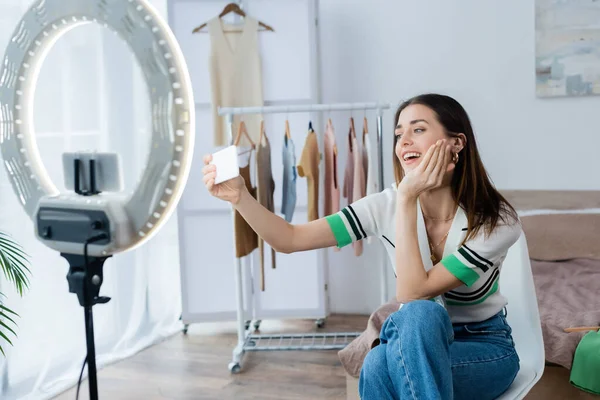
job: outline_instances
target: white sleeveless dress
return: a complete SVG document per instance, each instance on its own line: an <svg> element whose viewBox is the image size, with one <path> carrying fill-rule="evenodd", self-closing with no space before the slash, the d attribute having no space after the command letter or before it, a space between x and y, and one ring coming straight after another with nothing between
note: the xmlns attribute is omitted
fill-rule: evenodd
<svg viewBox="0 0 600 400"><path fill-rule="evenodd" d="M247 16L244 20L242 32L224 34L224 31L239 29L238 25L233 26L226 23L219 17L213 18L208 24L208 30L211 42L211 53L209 59L209 64L211 84L211 102L213 118L213 145L218 146L228 145L226 117L218 115L218 107L263 106L262 70L258 44L258 20ZM249 134L254 141L258 141L260 129L261 114L243 116ZM234 116L233 137L236 137L240 116ZM240 142L240 146L250 145L244 136Z"/></svg>

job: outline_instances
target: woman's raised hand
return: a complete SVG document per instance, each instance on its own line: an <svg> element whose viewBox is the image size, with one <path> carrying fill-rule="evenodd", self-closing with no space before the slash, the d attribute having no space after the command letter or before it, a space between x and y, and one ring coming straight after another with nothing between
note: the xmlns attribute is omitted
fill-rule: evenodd
<svg viewBox="0 0 600 400"><path fill-rule="evenodd" d="M422 161L416 168L408 172L403 178L398 187L398 194L417 197L423 192L440 187L442 185L443 179L446 173L454 169L455 165L452 161L452 150L450 145L444 140L440 140L429 148Z"/></svg>
<svg viewBox="0 0 600 400"><path fill-rule="evenodd" d="M210 163L212 160L212 154L204 155L203 180L203 181L210 194L222 200L230 202L234 205L238 204L241 198L243 191L246 190L244 179L239 175L236 177L215 185L216 171L216 166Z"/></svg>

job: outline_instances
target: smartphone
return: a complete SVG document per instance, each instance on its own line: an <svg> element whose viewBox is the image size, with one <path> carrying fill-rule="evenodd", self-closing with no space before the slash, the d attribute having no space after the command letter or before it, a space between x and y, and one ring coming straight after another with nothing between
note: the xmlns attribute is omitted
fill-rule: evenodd
<svg viewBox="0 0 600 400"><path fill-rule="evenodd" d="M62 156L65 187L69 190L74 190L78 189L82 192L93 190L97 192L119 192L123 190L123 179L121 171L120 159L118 154L112 153L91 151L66 152ZM79 180L77 189L75 186L75 178L76 170L78 170ZM93 174L93 189L92 187L92 172ZM93 160L93 164L89 162Z"/></svg>
<svg viewBox="0 0 600 400"><path fill-rule="evenodd" d="M216 172L215 185L239 176L239 169L237 149L236 145L232 145L212 154L212 160L211 164L216 166Z"/></svg>

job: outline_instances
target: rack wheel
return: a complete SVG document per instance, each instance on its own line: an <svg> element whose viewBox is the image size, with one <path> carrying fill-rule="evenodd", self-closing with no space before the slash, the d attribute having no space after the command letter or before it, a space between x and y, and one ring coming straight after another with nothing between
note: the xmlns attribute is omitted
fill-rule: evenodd
<svg viewBox="0 0 600 400"><path fill-rule="evenodd" d="M245 329L248 330L250 326L251 322L252 321L248 320L245 322Z"/></svg>
<svg viewBox="0 0 600 400"><path fill-rule="evenodd" d="M237 374L240 372L241 368L240 364L238 363L231 362L228 366L229 369L232 374Z"/></svg>
<svg viewBox="0 0 600 400"><path fill-rule="evenodd" d="M184 324L183 330L182 331L184 335L187 335L189 326L189 324Z"/></svg>
<svg viewBox="0 0 600 400"><path fill-rule="evenodd" d="M321 318L322 319L317 319L315 322L315 323L318 329L319 328L323 328L325 324L325 320Z"/></svg>
<svg viewBox="0 0 600 400"><path fill-rule="evenodd" d="M261 322L263 321L260 320L256 320L258 321L255 321L253 325L255 330L259 330Z"/></svg>

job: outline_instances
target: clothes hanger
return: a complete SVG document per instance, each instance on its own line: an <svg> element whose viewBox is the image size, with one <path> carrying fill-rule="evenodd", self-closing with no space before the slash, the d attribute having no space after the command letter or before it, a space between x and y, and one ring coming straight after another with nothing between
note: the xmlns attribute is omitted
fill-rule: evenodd
<svg viewBox="0 0 600 400"><path fill-rule="evenodd" d="M234 13L242 17L246 17L246 14L240 7L237 3L228 3L224 8L218 17L221 18L230 13ZM206 22L200 25L193 29L192 33L206 33L206 31L200 31L207 26L208 22ZM259 30L260 31L269 31L274 32L274 30L271 26L267 25L260 21L259 22L259 26L265 29ZM240 30L234 30L228 31L225 33L242 32L241 28Z"/></svg>
<svg viewBox="0 0 600 400"><path fill-rule="evenodd" d="M268 144L269 142L268 138L265 132L264 125L264 120L261 120L260 128L260 132L259 137L258 144L262 146L263 142L263 138Z"/></svg>
<svg viewBox="0 0 600 400"><path fill-rule="evenodd" d="M355 128L354 121L353 117L351 115L350 120L350 133L352 136L352 138L356 138Z"/></svg>
<svg viewBox="0 0 600 400"><path fill-rule="evenodd" d="M350 151L353 151L353 143L352 139L356 137L354 127L354 121L352 115L350 118L350 126L348 136L348 144Z"/></svg>
<svg viewBox="0 0 600 400"><path fill-rule="evenodd" d="M366 116L366 114L363 119L363 124L362 141L363 145L365 144L366 136L369 132L368 131L368 124Z"/></svg>
<svg viewBox="0 0 600 400"><path fill-rule="evenodd" d="M291 136L289 124L289 122L286 118L285 125L285 137L289 140L291 140Z"/></svg>
<svg viewBox="0 0 600 400"><path fill-rule="evenodd" d="M245 122L241 121L239 125L238 132L235 140L234 143L235 146L238 146L242 136L243 135L247 138L250 143L250 149L241 153L237 154L240 155L245 154L249 152L250 152L256 148L254 141L253 141L248 133Z"/></svg>

